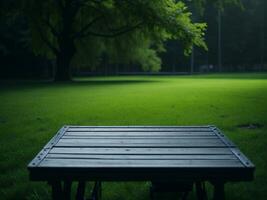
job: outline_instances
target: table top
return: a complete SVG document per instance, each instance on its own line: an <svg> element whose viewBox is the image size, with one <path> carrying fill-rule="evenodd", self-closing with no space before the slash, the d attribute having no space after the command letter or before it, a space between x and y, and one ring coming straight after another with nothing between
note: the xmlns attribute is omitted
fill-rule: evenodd
<svg viewBox="0 0 267 200"><path fill-rule="evenodd" d="M207 180L220 179L234 181L244 181L253 179L254 165L219 129L214 126L64 126L58 132L44 147L33 160L29 163L28 168L31 180L52 180L56 179L89 180L116 181L125 180L129 181L134 180L167 180L196 179Z"/></svg>

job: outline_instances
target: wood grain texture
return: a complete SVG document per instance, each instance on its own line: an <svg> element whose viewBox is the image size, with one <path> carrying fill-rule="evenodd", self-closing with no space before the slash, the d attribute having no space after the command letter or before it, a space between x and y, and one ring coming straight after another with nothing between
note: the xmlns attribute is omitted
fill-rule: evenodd
<svg viewBox="0 0 267 200"><path fill-rule="evenodd" d="M108 154L115 155L119 154L120 155L126 154L131 155L152 155L156 154L161 155L161 154L166 155L185 155L189 154L194 155L220 155L222 154L227 155L232 154L231 150L228 148L114 148L93 148L95 147L90 148L84 147L86 148L78 148L70 147L66 148L62 147L55 147L49 152L57 154L55 153L84 154L88 154L92 155L99 154L106 155Z"/></svg>
<svg viewBox="0 0 267 200"><path fill-rule="evenodd" d="M195 167L205 167L209 168L216 167L244 167L237 159L233 160L110 160L88 159L55 159L47 158L39 165L42 167L60 167L64 168L69 167L94 168L98 168L113 167L120 168L127 167L132 168L136 167L149 168L153 168L157 167L164 168L173 168L186 167L190 168Z"/></svg>
<svg viewBox="0 0 267 200"><path fill-rule="evenodd" d="M36 165L29 165L28 168L32 179L41 180L46 179L46 177L83 177L83 173L87 172L85 178L91 179L98 177L98 181L101 177L113 180L127 180L127 175L131 181L138 177L138 180L144 180L148 177L164 177L165 172L171 178L173 172L173 177L183 176L184 170L190 176L197 176L194 178L217 177L226 178L233 177L238 180L248 179L252 177L254 169L254 165L246 158L229 139L224 136L215 126L177 126L173 127L169 126L105 126L98 127L82 126L66 126L65 132L61 133L56 142L50 141L43 150L47 152L40 162Z"/></svg>

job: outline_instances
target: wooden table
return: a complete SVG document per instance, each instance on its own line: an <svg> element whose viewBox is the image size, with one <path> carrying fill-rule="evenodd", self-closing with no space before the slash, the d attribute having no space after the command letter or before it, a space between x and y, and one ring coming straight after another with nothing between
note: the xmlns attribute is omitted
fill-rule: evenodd
<svg viewBox="0 0 267 200"><path fill-rule="evenodd" d="M249 181L253 180L254 166L226 136L214 126L98 126L64 126L58 132L44 147L33 160L29 163L28 168L30 175L30 179L34 181L47 181L52 187L52 193L53 199L70 199L71 185L74 181L78 181L78 185L76 195L76 199L84 199L85 181L93 181L96 183L94 188L93 197L97 199L101 190L101 181L147 181L167 183L184 182L195 182L197 187L198 199L205 199L205 191L202 183L209 180L214 186L214 199L224 199L224 183L231 181Z"/></svg>

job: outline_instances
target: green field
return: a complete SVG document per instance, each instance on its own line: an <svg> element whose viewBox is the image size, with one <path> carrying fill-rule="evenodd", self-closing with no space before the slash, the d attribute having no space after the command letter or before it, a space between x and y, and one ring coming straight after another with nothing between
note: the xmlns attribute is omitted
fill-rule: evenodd
<svg viewBox="0 0 267 200"><path fill-rule="evenodd" d="M81 79L71 83L29 82L0 82L0 190L0 198L4 200L9 199L50 199L50 189L45 183L29 182L26 165L63 124L78 125L205 125L214 124L224 131L256 165L256 174L254 182L244 183L230 183L226 185L226 199L266 199L267 193L267 74L224 74L222 75L171 76L154 76L104 77ZM148 187L150 183L104 183L103 199L116 200L149 199ZM193 193L190 198L194 199Z"/></svg>

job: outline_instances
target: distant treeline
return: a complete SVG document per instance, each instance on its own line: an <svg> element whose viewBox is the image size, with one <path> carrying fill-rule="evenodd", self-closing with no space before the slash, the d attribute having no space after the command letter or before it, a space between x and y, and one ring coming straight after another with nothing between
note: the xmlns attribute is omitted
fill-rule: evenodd
<svg viewBox="0 0 267 200"><path fill-rule="evenodd" d="M267 41L266 0L243 0L243 7L231 6L226 7L221 11L221 71L226 72L257 71L267 71L266 51ZM6 17L0 17L0 78L51 78L54 72L55 61L33 55L31 48L30 35L27 25L26 18L9 19L13 23L7 23ZM192 56L184 56L182 45L177 41L169 41L165 43L166 51L159 54L162 61L160 72L177 73L219 72L219 41L218 37L219 33L219 16L217 8L208 4L203 11L203 13L192 10L193 14L192 18L197 22L206 22L208 26L205 38L209 51L203 49L195 48ZM134 63L123 64L109 63L109 58L104 54L101 62L98 67L80 68L72 68L73 74L80 75L109 75L139 73L143 71L141 66Z"/></svg>

